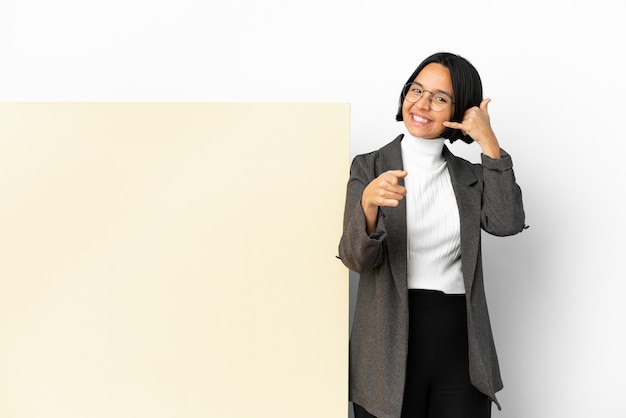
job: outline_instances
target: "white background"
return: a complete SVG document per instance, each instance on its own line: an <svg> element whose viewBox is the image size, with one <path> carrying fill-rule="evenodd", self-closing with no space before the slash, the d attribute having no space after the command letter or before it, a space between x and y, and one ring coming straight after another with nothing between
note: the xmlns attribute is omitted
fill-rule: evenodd
<svg viewBox="0 0 626 418"><path fill-rule="evenodd" d="M622 161L624 134L624 13L618 0L509 2L450 0L445 2L322 0L313 2L268 0L200 1L165 1L3 0L0 4L0 101L185 101L222 102L350 102L352 111L352 155L374 149L394 138L401 128L394 119L399 89L421 60L435 51L451 51L467 57L481 73L493 125L503 148L512 154L518 181L524 193L528 230L510 238L484 237L484 259L488 298L506 388L498 395L504 409L493 413L495 418L626 417L626 405L623 401L626 372L624 236L626 231ZM453 144L452 151L477 161L478 145ZM255 133L244 112L235 128Z"/></svg>

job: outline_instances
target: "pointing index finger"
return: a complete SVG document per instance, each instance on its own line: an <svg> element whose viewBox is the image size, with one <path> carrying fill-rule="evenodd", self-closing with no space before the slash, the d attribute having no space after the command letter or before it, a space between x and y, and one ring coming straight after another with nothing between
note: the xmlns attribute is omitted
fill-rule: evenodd
<svg viewBox="0 0 626 418"><path fill-rule="evenodd" d="M387 172L398 178L404 178L408 174L407 171L403 170L390 170Z"/></svg>

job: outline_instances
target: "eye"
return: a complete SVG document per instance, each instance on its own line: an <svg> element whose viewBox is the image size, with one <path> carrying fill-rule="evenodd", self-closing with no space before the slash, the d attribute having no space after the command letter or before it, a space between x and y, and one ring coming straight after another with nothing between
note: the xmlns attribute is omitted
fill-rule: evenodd
<svg viewBox="0 0 626 418"><path fill-rule="evenodd" d="M438 94L433 97L433 100L439 103L443 104L447 104L452 101L451 100L450 98L446 96L441 94Z"/></svg>
<svg viewBox="0 0 626 418"><path fill-rule="evenodd" d="M423 94L423 92L422 88L415 86L413 86L410 91L414 93L414 94L421 95Z"/></svg>

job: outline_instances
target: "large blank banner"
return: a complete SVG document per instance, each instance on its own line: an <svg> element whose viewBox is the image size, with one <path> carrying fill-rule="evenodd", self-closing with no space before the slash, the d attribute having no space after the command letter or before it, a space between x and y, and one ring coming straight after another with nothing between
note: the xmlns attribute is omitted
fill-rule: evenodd
<svg viewBox="0 0 626 418"><path fill-rule="evenodd" d="M348 272L335 257L340 234L349 156L349 106L345 104L67 103L0 103L0 416L10 418L346 417L347 409Z"/></svg>

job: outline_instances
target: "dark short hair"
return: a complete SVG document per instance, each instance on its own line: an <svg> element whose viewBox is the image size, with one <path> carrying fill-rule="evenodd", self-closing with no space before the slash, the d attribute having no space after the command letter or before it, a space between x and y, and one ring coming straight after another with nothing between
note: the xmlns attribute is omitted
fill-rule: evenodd
<svg viewBox="0 0 626 418"><path fill-rule="evenodd" d="M458 55L446 52L440 52L432 55L425 59L414 71L405 84L413 82L417 76L428 64L435 63L440 64L449 69L451 78L455 104L451 121L458 122L462 121L465 111L474 106L479 106L483 98L482 83L478 72L474 66L466 59ZM472 138L457 129L446 128L440 136L447 139L452 143L458 139L468 143L474 142ZM399 99L399 105L396 117L396 121L403 121L402 109L404 94L404 87Z"/></svg>

